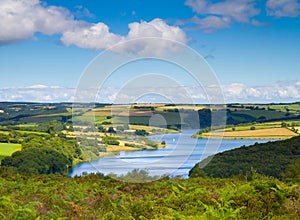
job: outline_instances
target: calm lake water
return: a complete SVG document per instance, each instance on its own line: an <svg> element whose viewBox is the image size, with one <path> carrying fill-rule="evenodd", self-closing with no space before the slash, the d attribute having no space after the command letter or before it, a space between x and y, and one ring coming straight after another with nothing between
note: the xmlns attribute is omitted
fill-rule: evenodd
<svg viewBox="0 0 300 220"><path fill-rule="evenodd" d="M75 166L69 176L81 175L83 173L95 173L100 172L104 174L113 173L119 175L125 174L134 169L142 169L147 170L150 175L163 175L187 177L189 171L195 164L209 155L239 147L243 145L248 146L257 142L261 143L275 140L263 139L225 139L221 140L211 139L196 139L191 137L192 134L196 132L196 130L187 130L180 133L157 135L147 137L160 143L163 139L168 145L167 147L155 150L144 150L138 151L120 152L119 155L101 158L94 161L81 163Z"/></svg>

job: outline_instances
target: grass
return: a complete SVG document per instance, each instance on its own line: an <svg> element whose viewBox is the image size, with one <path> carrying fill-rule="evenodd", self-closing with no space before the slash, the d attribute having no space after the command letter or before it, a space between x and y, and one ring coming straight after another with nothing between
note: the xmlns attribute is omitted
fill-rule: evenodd
<svg viewBox="0 0 300 220"><path fill-rule="evenodd" d="M50 134L44 132L34 131L27 131L17 130L15 131L21 134L34 134L44 136L49 136Z"/></svg>
<svg viewBox="0 0 300 220"><path fill-rule="evenodd" d="M251 129L251 127L255 127L255 130L265 129L276 128L281 127L281 122L279 123L266 123L247 125L239 125L225 128L225 130L226 132L233 131L233 129L236 131L246 131Z"/></svg>
<svg viewBox="0 0 300 220"><path fill-rule="evenodd" d="M265 107L267 109L269 106L272 109L274 109L278 111L286 112L286 109L289 109L290 112L293 112L300 111L300 104L281 104L277 105L263 105L260 107Z"/></svg>
<svg viewBox="0 0 300 220"><path fill-rule="evenodd" d="M19 125L15 125L15 127L22 128L31 128L36 127L39 125L37 124L17 124Z"/></svg>
<svg viewBox="0 0 300 220"><path fill-rule="evenodd" d="M232 113L233 117L235 114L242 114L249 115L255 118L258 118L262 116L265 116L267 120L274 119L284 118L286 113L284 112L275 111L261 110L239 110L237 111L232 111L231 115Z"/></svg>
<svg viewBox="0 0 300 220"><path fill-rule="evenodd" d="M9 131L1 131L0 129L0 134L8 135L9 133Z"/></svg>
<svg viewBox="0 0 300 220"><path fill-rule="evenodd" d="M282 123L283 122L285 122L288 126L286 127L291 127L291 125L294 125L295 127L300 126L300 121L298 120L283 120L285 121L268 122L263 123L245 124L235 125L231 125L225 128L225 131L233 131L233 127L235 131L243 131L250 130L250 128L254 126L255 128L255 130L265 129L274 128L280 128Z"/></svg>
<svg viewBox="0 0 300 220"><path fill-rule="evenodd" d="M19 151L20 151L22 147L21 148L21 144L16 144L4 143L0 143L0 162L4 157L9 156L11 156L14 152Z"/></svg>

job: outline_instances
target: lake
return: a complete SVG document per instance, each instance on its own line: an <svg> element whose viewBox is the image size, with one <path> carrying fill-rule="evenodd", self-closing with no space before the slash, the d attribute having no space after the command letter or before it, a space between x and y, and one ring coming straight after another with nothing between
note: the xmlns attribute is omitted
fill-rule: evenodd
<svg viewBox="0 0 300 220"><path fill-rule="evenodd" d="M144 169L151 175L159 175L180 176L185 178L188 177L188 172L196 163L210 155L220 152L240 147L244 145L247 146L257 143L261 143L270 141L274 141L274 139L225 139L222 140L218 139L196 139L191 137L192 134L196 132L196 130L185 130L184 132L178 133L148 136L149 139L159 142L163 140L167 143L167 147L154 150L145 150L121 152L117 155L104 157L90 162L86 162L76 165L69 174L71 176L82 175L82 173L95 173L100 172L106 175L110 173L120 175L125 174L134 169Z"/></svg>

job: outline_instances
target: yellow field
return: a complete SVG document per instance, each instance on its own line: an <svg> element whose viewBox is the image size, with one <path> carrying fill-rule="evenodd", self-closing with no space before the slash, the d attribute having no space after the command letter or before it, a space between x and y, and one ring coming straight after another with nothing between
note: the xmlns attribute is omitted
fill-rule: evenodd
<svg viewBox="0 0 300 220"><path fill-rule="evenodd" d="M148 103L150 104L144 103L145 104L142 103L140 104L134 104L130 106L133 107L150 107L148 108L152 107L156 107L165 106L165 104L160 104Z"/></svg>
<svg viewBox="0 0 300 220"><path fill-rule="evenodd" d="M172 109L191 110L197 111L208 107L204 106L200 106L186 105L178 105L176 106L167 106L157 107L156 109L157 111L172 110Z"/></svg>
<svg viewBox="0 0 300 220"><path fill-rule="evenodd" d="M86 116L93 116L91 117L96 116L94 117L99 116L111 116L111 111L109 110L98 110L96 111L88 112L83 115Z"/></svg>
<svg viewBox="0 0 300 220"><path fill-rule="evenodd" d="M107 146L107 150L108 152L112 152L127 151L131 151L138 150L138 148L126 146L119 146L113 145L109 145Z"/></svg>
<svg viewBox="0 0 300 220"><path fill-rule="evenodd" d="M223 133L223 137L226 138L287 138L299 135L295 133L286 128L271 128L269 129L252 130L242 131L228 131ZM210 132L208 133L204 133L200 136L203 138L213 138L222 137L222 132Z"/></svg>
<svg viewBox="0 0 300 220"><path fill-rule="evenodd" d="M137 125L129 125L130 129L133 130L142 130L142 129L150 133L151 133L153 129L157 130L161 133L174 133L178 132L178 131L171 129L162 128L158 127L149 126Z"/></svg>

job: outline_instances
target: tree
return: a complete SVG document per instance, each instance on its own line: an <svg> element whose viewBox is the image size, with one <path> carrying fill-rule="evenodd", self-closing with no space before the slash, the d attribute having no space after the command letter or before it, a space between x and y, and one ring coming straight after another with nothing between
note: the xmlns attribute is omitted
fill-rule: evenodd
<svg viewBox="0 0 300 220"><path fill-rule="evenodd" d="M300 158L298 158L298 159L291 163L289 165L286 170L282 175L286 181L292 181L290 182L300 183Z"/></svg>
<svg viewBox="0 0 300 220"><path fill-rule="evenodd" d="M115 129L113 127L109 127L107 131L109 133L116 133Z"/></svg>
<svg viewBox="0 0 300 220"><path fill-rule="evenodd" d="M287 124L284 122L282 122L281 125L281 127L285 128L286 126L287 128Z"/></svg>
<svg viewBox="0 0 300 220"><path fill-rule="evenodd" d="M141 136L146 136L150 134L145 130L143 129L139 130L137 130L136 129L135 134Z"/></svg>
<svg viewBox="0 0 300 220"><path fill-rule="evenodd" d="M11 157L6 157L1 161L1 166L8 167L16 167L16 172L21 173L25 175L51 174L67 174L69 167L72 167L72 159L57 151L48 147L42 147L40 148L30 148L20 151L13 153Z"/></svg>

